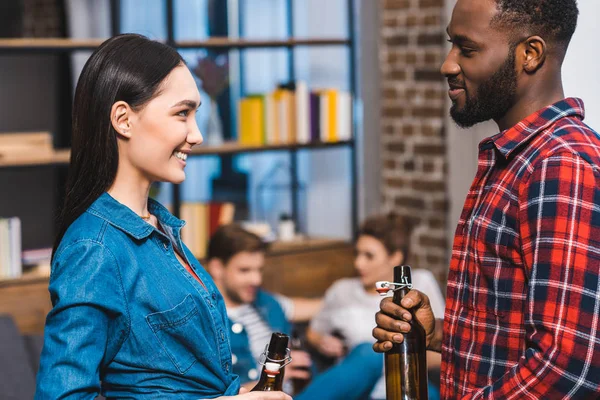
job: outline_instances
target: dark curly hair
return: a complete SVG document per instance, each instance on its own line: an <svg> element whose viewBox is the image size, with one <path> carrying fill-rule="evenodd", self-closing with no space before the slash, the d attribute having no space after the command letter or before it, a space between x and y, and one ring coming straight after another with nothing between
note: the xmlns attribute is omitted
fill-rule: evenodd
<svg viewBox="0 0 600 400"><path fill-rule="evenodd" d="M493 18L491 23L493 27L505 29L515 34L524 33L528 35L538 35L547 41L555 44L565 50L575 30L579 13L576 0L495 0L498 10L497 15Z"/></svg>

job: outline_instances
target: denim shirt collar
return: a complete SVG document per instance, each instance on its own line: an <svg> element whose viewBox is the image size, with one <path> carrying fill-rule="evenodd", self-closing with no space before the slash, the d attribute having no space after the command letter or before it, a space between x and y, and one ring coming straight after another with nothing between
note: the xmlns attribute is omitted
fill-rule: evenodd
<svg viewBox="0 0 600 400"><path fill-rule="evenodd" d="M128 234L138 240L148 237L155 229L153 226L145 222L140 216L105 192L89 207L88 212L97 216L105 220L112 225ZM148 202L148 208L150 213L156 216L163 226L170 228L171 232L176 232L185 225L185 222L175 217L163 206L149 197Z"/></svg>

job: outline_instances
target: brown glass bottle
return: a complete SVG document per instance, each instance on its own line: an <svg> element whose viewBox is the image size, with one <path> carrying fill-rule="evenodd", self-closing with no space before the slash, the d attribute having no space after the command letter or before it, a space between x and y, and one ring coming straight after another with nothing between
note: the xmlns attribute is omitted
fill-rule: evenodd
<svg viewBox="0 0 600 400"><path fill-rule="evenodd" d="M282 391L284 372L284 367L287 356L287 352L289 340L289 336L283 333L275 332L272 335L267 351L267 359L261 373L259 381L251 391Z"/></svg>
<svg viewBox="0 0 600 400"><path fill-rule="evenodd" d="M427 382L426 349L426 338L424 328L414 317L410 320L411 329L409 333L404 334L404 341L400 344L394 344L392 349L385 353L386 400L424 400L428 399ZM403 265L394 267L394 283L412 284L410 266ZM402 299L410 289L402 288L394 292L393 302L399 305Z"/></svg>

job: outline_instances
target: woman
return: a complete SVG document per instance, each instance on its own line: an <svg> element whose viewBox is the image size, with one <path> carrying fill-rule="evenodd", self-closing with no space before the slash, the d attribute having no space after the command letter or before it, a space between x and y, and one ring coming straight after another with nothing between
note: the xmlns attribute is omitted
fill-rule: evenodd
<svg viewBox="0 0 600 400"><path fill-rule="evenodd" d="M238 377L231 373L231 356L224 303L213 281L181 241L180 231L184 223L173 216L162 206L148 197L151 184L157 180L177 184L184 181L186 160L193 146L203 141L194 117L201 100L194 79L178 53L172 48L139 35L125 34L107 40L93 53L81 73L74 99L71 165L59 232L54 249L49 289L53 307L46 320L44 347L37 379L36 399L93 398L99 393L108 398L173 398L182 399L219 398L224 395L242 399L291 399L283 393L248 393L237 396L239 389Z"/></svg>
<svg viewBox="0 0 600 400"><path fill-rule="evenodd" d="M394 214L369 217L359 228L356 244L355 268L359 277L342 279L334 283L326 292L323 308L311 322L307 335L308 341L317 351L326 356L339 358L345 356L342 362L316 378L303 395L307 398L319 392L323 393L324 382L333 381L338 383L337 388L346 388L323 397L331 400L344 399L385 398L385 387L382 379L383 357L372 350L372 331L375 325L374 314L379 308L381 298L374 288L377 281L393 281L393 267L404 263L408 260L410 230L405 220ZM412 269L412 278L414 286L429 295L435 315L443 315L445 302L436 280L430 271L423 269ZM439 368L439 354L428 354L428 368ZM430 386L430 398L434 400L436 389Z"/></svg>

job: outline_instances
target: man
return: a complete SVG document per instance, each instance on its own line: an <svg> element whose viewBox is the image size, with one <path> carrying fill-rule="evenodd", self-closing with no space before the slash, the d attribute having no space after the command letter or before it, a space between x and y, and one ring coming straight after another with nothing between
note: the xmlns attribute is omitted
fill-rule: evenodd
<svg viewBox="0 0 600 400"><path fill-rule="evenodd" d="M582 122L584 114L583 101L564 97L561 79L561 66L577 21L576 0L457 0L447 31L453 46L440 70L450 83L451 115L457 124L466 127L491 119L497 123L500 133L482 141L479 148L478 171L468 194L456 231L448 280L445 321L435 320L427 296L417 291L410 291L399 308L389 301L382 302L373 334L378 341L374 346L375 351L389 351L393 342L400 342L409 325L390 316L410 320L406 309L412 308L426 331L428 348L442 353L441 398L508 398L598 398L600 394L600 278L600 137Z"/></svg>
<svg viewBox="0 0 600 400"><path fill-rule="evenodd" d="M222 226L214 233L209 242L207 254L207 269L213 278L224 299L229 319L233 369L240 377L242 384L251 389L260 375L259 359L270 339L272 333L277 331L289 334L291 329L290 322L308 321L320 308L321 299L293 299L269 293L261 289L264 263L267 246L259 237L235 224ZM305 379L309 377L307 370L311 364L310 358L303 351L294 351L293 362L286 367L286 378L294 378Z"/></svg>

